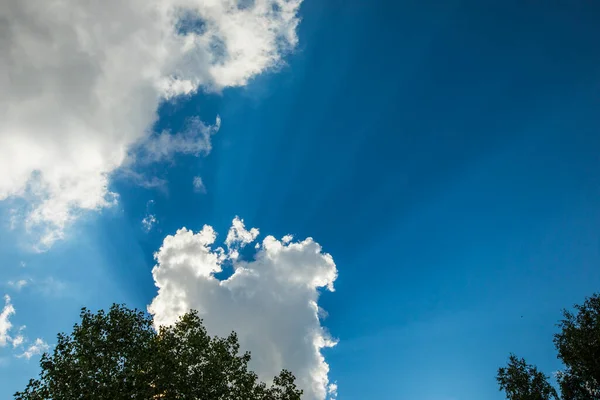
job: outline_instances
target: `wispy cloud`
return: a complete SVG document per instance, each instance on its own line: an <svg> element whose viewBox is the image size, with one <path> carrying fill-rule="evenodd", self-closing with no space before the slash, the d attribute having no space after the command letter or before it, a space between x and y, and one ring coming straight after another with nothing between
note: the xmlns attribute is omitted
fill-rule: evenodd
<svg viewBox="0 0 600 400"><path fill-rule="evenodd" d="M192 183L195 192L204 193L206 193L206 188L202 179L200 176L195 176Z"/></svg>
<svg viewBox="0 0 600 400"><path fill-rule="evenodd" d="M48 351L50 347L44 340L38 338L30 345L20 354L15 357L20 358L24 358L29 359L36 355L40 355Z"/></svg>
<svg viewBox="0 0 600 400"><path fill-rule="evenodd" d="M43 279L39 279L32 281L32 285L43 295L49 297L62 297L72 295L74 290L68 283L64 281L51 276Z"/></svg>
<svg viewBox="0 0 600 400"><path fill-rule="evenodd" d="M9 286L13 287L14 288L18 291L20 290L29 283L29 281L25 279L19 279L21 280L12 281L12 280L7 282Z"/></svg>
<svg viewBox="0 0 600 400"><path fill-rule="evenodd" d="M16 314L16 311L11 301L11 297L5 294L5 304L3 309L0 313L0 347L7 347L9 344L15 350L24 346L29 341L23 333L25 326L21 326L16 333L16 335L12 336L13 326L9 318ZM27 347L21 354L17 354L16 357L30 359L32 356L41 354L49 349L49 347L46 342L39 338L37 338L34 342Z"/></svg>
<svg viewBox="0 0 600 400"><path fill-rule="evenodd" d="M11 338L9 332L12 328L13 325L10 321L10 317L15 314L15 310L13 305L12 305L10 296L5 295L5 304L0 315L0 347L4 347L11 342Z"/></svg>
<svg viewBox="0 0 600 400"><path fill-rule="evenodd" d="M164 193L168 193L167 180L154 176L148 176L134 169L135 165L129 163L124 165L111 175L112 178L121 179L125 180L135 185L148 189L156 189Z"/></svg>
<svg viewBox="0 0 600 400"><path fill-rule="evenodd" d="M147 233L151 231L154 226L157 222L156 216L152 214L147 214L142 220L142 229Z"/></svg>
<svg viewBox="0 0 600 400"><path fill-rule="evenodd" d="M30 287L32 291L33 291L47 297L52 297L63 296L73 290L66 282L51 276L39 277L33 278L29 277L20 279L10 280L6 283L8 287L16 291L20 291L25 287Z"/></svg>
<svg viewBox="0 0 600 400"><path fill-rule="evenodd" d="M22 331L25 327L24 326L19 329L19 333L12 339L12 344L13 348L16 348L20 346L25 342L25 338L21 333Z"/></svg>
<svg viewBox="0 0 600 400"><path fill-rule="evenodd" d="M146 214L142 220L141 223L143 232L149 233L158 222L158 221L155 214L151 212L152 209L154 204L154 200L149 200L146 204Z"/></svg>
<svg viewBox="0 0 600 400"><path fill-rule="evenodd" d="M221 123L221 119L218 115L214 125L207 125L197 117L190 118L184 131L175 133L167 131L164 131L157 135L151 136L141 143L138 152L139 161L144 163L153 162L157 162L171 159L173 155L178 153L198 156L207 154L212 150L211 137L219 131Z"/></svg>

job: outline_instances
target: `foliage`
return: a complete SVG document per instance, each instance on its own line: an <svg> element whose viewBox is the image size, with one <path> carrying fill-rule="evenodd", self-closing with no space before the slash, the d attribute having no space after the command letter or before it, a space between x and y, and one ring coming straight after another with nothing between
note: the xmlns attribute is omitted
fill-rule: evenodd
<svg viewBox="0 0 600 400"><path fill-rule="evenodd" d="M565 400L600 400L600 297L597 293L586 299L583 305L574 305L575 313L567 310L563 310L563 318L558 325L561 331L554 336L554 343L558 353L558 358L565 364L565 369L557 373L557 379L560 389L560 398L556 391L548 382L548 378L535 367L527 364L524 359L519 359L513 355L510 356L508 366L498 370L497 380L501 390L505 391L507 398L511 400L545 400L554 398Z"/></svg>
<svg viewBox="0 0 600 400"><path fill-rule="evenodd" d="M248 369L250 353L241 354L236 333L231 333L227 338L209 337L197 313L192 311L184 315L172 326L160 328L158 332L154 330L151 319L146 313L113 304L108 313L101 311L95 314L84 308L81 313L81 322L75 325L71 335L60 333L52 355L44 354L40 360L41 371L39 379L32 379L24 391L15 394L16 400L71 399L97 399L101 400L134 399L269 400L300 400L303 391L296 388L294 375L284 369L275 379L271 387L259 381L256 374Z"/></svg>
<svg viewBox="0 0 600 400"><path fill-rule="evenodd" d="M504 390L508 398L512 400L548 400L557 398L556 391L548 382L548 377L538 371L536 367L527 364L524 359L518 358L514 355L510 355L508 366L504 368L499 368L497 379L501 390Z"/></svg>
<svg viewBox="0 0 600 400"><path fill-rule="evenodd" d="M564 319L557 325L562 329L554 338L554 343L558 353L558 357L566 365L566 369L558 376L559 384L565 400L600 399L600 298L598 294L586 299L583 305L575 305L576 315L564 309L563 313Z"/></svg>

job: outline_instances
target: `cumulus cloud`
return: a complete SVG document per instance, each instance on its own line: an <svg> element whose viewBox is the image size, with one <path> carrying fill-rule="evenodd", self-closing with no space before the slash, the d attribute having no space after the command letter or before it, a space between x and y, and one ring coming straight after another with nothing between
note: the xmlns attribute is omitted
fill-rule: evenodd
<svg viewBox="0 0 600 400"><path fill-rule="evenodd" d="M337 399L337 392L338 388L337 383L330 383L328 387L328 393L331 399Z"/></svg>
<svg viewBox="0 0 600 400"><path fill-rule="evenodd" d="M190 128L182 133L165 132L152 136L151 131L159 103L174 97L196 93L199 89L217 91L225 88L245 85L255 75L281 64L282 55L296 45L297 13L302 0L255 0L242 6L235 0L109 0L97 2L70 0L5 0L0 3L0 111L0 199L25 198L29 207L22 213L26 228L40 237L42 249L63 237L65 227L82 212L112 206L119 197L108 188L111 174L128 161L132 148L140 147L149 160L161 160L177 152L201 154L210 150L210 137L219 127L220 119L213 125L205 125L197 119L190 120Z"/></svg>
<svg viewBox="0 0 600 400"><path fill-rule="evenodd" d="M206 188L201 177L199 176L195 176L192 183L193 185L194 191L202 193L206 193Z"/></svg>
<svg viewBox="0 0 600 400"><path fill-rule="evenodd" d="M245 228L243 221L237 217L232 221L232 225L228 232L225 243L229 250L228 255L232 260L237 260L239 256L239 249L244 247L248 244L255 241L260 232L257 228L253 228L248 231Z"/></svg>
<svg viewBox="0 0 600 400"><path fill-rule="evenodd" d="M295 374L307 400L321 400L335 397L336 387L329 384L328 375L330 369L321 352L323 348L335 346L336 342L321 324L318 302L321 288L333 291L333 284L337 276L337 269L332 257L322 251L322 247L311 238L295 242L288 235L284 241L268 235L258 247L253 260L241 260L237 255L237 249L255 241L259 232L254 228L247 230L241 220L236 217L225 241L227 251L221 247L214 248L216 234L212 227L206 226L197 233L183 228L165 238L155 257L157 263L152 272L158 291L149 308L157 325L172 324L182 314L191 309L198 309L210 334L223 336L233 331L237 332L243 349L252 351L252 367L264 381L269 381L283 368L290 369ZM233 273L228 279L220 280L214 276L228 264L233 264Z"/></svg>

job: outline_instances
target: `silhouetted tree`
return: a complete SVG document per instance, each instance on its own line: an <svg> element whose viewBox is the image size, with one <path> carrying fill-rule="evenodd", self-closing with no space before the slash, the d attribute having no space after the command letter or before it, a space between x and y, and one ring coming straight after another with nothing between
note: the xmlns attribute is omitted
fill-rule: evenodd
<svg viewBox="0 0 600 400"><path fill-rule="evenodd" d="M501 390L504 390L508 399L515 400L545 400L556 399L557 395L555 390L548 382L548 377L537 370L536 366L528 365L523 358L518 358L514 355L510 355L507 367L501 368L498 371L497 380Z"/></svg>
<svg viewBox="0 0 600 400"><path fill-rule="evenodd" d="M497 380L500 386L500 390L504 390L508 399L513 400L547 400L553 398L567 400L600 400L600 297L597 293L586 299L583 305L574 305L575 313L563 309L563 318L559 323L560 332L554 336L554 343L558 353L557 357L564 363L565 369L557 373L557 379L560 389L560 396L548 382L548 378L535 367L527 364L524 359L520 359L513 355L510 356L508 366L498 370Z"/></svg>
<svg viewBox="0 0 600 400"><path fill-rule="evenodd" d="M296 387L294 375L284 369L275 379L271 387L259 381L256 374L248 369L251 353L240 354L237 336L233 332L227 338L210 337L196 312L192 311L184 315L172 326L160 328L158 332L154 330L150 316L145 313L114 304L107 313L100 311L95 314L84 308L81 313L81 322L75 325L70 335L60 333L52 355L44 354L40 360L41 371L39 379L32 379L24 391L15 394L16 400L32 400L51 399L55 400L90 399L108 400L132 399L273 400L299 400L303 392Z"/></svg>
<svg viewBox="0 0 600 400"><path fill-rule="evenodd" d="M574 305L576 313L565 310L563 312L564 319L557 325L562 329L554 338L554 343L558 353L558 358L562 360L566 367L557 377L564 400L600 399L600 296L596 294L589 298L581 305Z"/></svg>

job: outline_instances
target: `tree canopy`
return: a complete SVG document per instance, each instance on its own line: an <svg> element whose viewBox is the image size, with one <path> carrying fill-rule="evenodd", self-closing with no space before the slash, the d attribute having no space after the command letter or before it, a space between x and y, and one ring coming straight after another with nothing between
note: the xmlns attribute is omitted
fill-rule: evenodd
<svg viewBox="0 0 600 400"><path fill-rule="evenodd" d="M560 394L549 384L547 376L538 371L536 367L526 363L524 359L510 355L508 366L498 369L497 380L501 390L504 390L508 400L547 400L551 399L574 400L600 400L600 295L595 294L585 300L583 304L574 306L574 312L563 309L563 318L557 326L561 329L554 337L554 342L557 352L557 357L563 362L565 369L557 373L556 378L560 390Z"/></svg>
<svg viewBox="0 0 600 400"><path fill-rule="evenodd" d="M295 386L295 378L290 371L283 370L269 386L259 381L257 375L247 368L251 357L249 352L242 353L235 332L224 338L209 336L197 313L193 310L184 315L173 325L154 330L149 314L120 305L113 305L108 312L101 311L94 313L85 308L81 310L81 322L75 325L70 335L62 333L57 336L57 343L52 354L44 354L40 360L41 372L39 378L31 380L23 392L15 393L15 400L28 400L57 399L63 400L80 399L97 399L101 400L132 399L271 400L301 400L302 391Z"/></svg>

